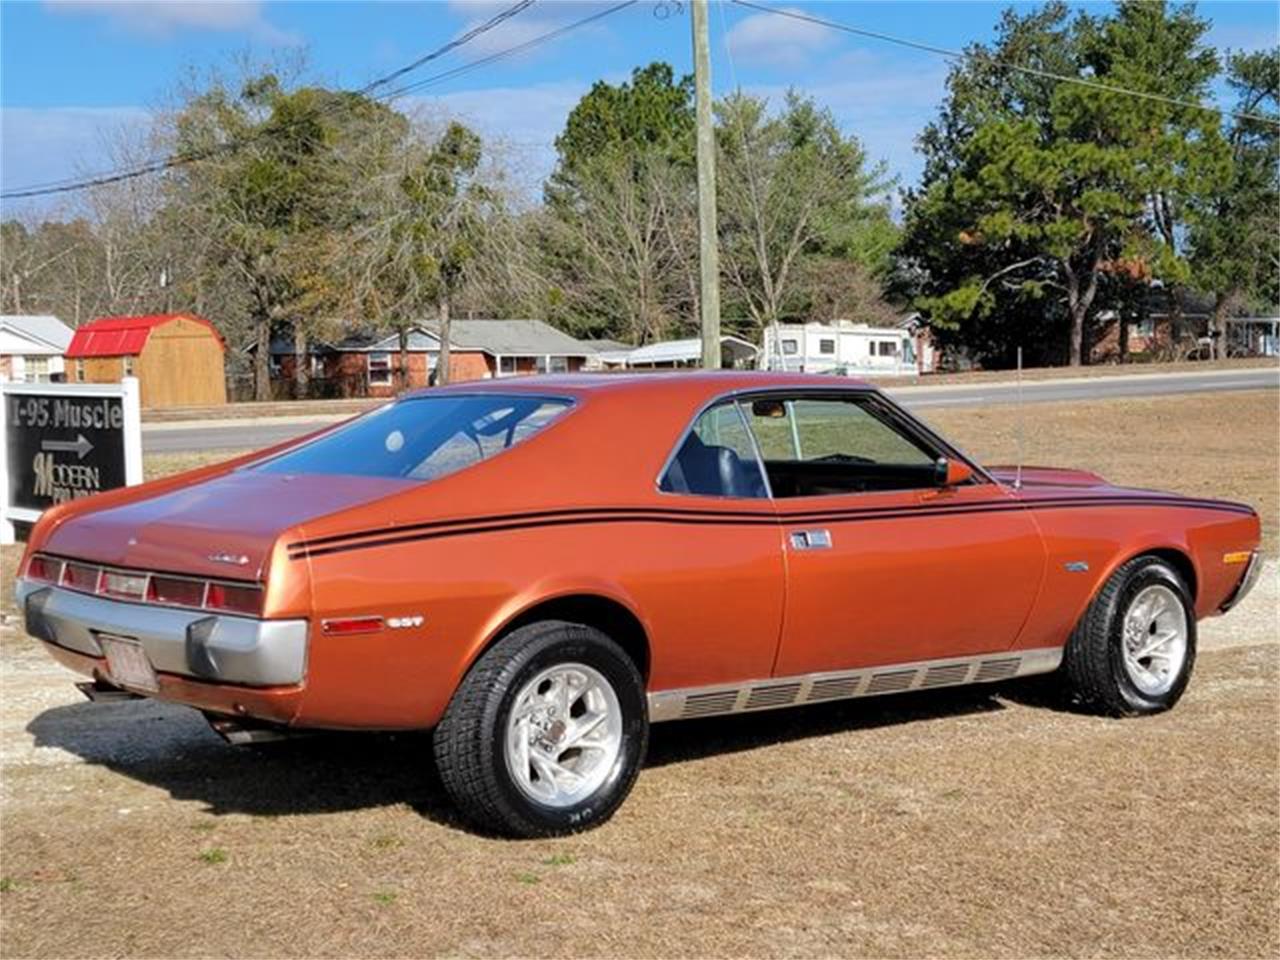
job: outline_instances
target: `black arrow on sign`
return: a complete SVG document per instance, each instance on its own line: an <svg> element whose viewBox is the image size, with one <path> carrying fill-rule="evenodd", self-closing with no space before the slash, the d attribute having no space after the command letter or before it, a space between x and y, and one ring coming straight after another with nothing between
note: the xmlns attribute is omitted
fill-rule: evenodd
<svg viewBox="0 0 1280 960"><path fill-rule="evenodd" d="M78 434L76 441L42 440L41 445L42 449L49 452L75 452L81 461L89 451L93 449L93 444L82 434Z"/></svg>

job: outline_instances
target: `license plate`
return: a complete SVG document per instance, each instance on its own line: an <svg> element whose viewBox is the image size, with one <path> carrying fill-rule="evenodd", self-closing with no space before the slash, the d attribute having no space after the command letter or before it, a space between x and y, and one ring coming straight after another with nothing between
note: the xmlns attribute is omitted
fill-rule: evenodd
<svg viewBox="0 0 1280 960"><path fill-rule="evenodd" d="M156 693L159 689L157 677L142 644L134 639L102 634L98 634L97 638L105 654L111 679L119 686L139 689Z"/></svg>

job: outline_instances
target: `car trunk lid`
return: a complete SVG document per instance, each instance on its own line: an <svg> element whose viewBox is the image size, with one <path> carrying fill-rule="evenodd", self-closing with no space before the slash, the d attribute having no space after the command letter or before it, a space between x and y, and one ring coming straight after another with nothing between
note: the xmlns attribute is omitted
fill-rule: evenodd
<svg viewBox="0 0 1280 960"><path fill-rule="evenodd" d="M233 579L260 579L273 545L281 533L306 521L405 490L415 481L375 477L274 474L245 468L153 497L75 517L55 529L42 549L49 553L123 567Z"/></svg>

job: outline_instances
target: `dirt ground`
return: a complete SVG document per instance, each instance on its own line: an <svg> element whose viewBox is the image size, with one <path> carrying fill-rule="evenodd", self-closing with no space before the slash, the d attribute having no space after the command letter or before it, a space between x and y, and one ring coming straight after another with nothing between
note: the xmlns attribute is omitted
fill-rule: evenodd
<svg viewBox="0 0 1280 960"><path fill-rule="evenodd" d="M225 746L190 710L143 701L108 706L83 702L64 673L7 623L0 633L0 957L99 956L974 956L1275 957L1280 950L1280 566L1273 560L1253 596L1231 615L1203 622L1195 679L1178 709L1153 719L1113 721L1066 712L1036 683L902 696L727 719L660 725L636 791L612 822L588 834L553 841L509 842L480 837L458 825L433 769L424 736L323 736L246 750ZM1273 554L1277 513L1276 393L1232 394L1210 408L1203 397L1034 406L1029 460L1090 466L1114 479L1247 499L1262 508ZM930 410L933 422L983 459L1010 459L1011 411ZM6 550L6 594L14 560Z"/></svg>

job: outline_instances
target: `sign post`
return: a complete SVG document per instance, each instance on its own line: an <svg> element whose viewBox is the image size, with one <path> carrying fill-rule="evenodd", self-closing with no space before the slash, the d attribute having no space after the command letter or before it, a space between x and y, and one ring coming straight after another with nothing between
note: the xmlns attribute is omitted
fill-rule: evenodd
<svg viewBox="0 0 1280 960"><path fill-rule="evenodd" d="M118 384L0 383L0 534L0 543L11 544L15 539L14 521L35 522L46 507L142 481L142 461L139 386L136 378L126 377Z"/></svg>

